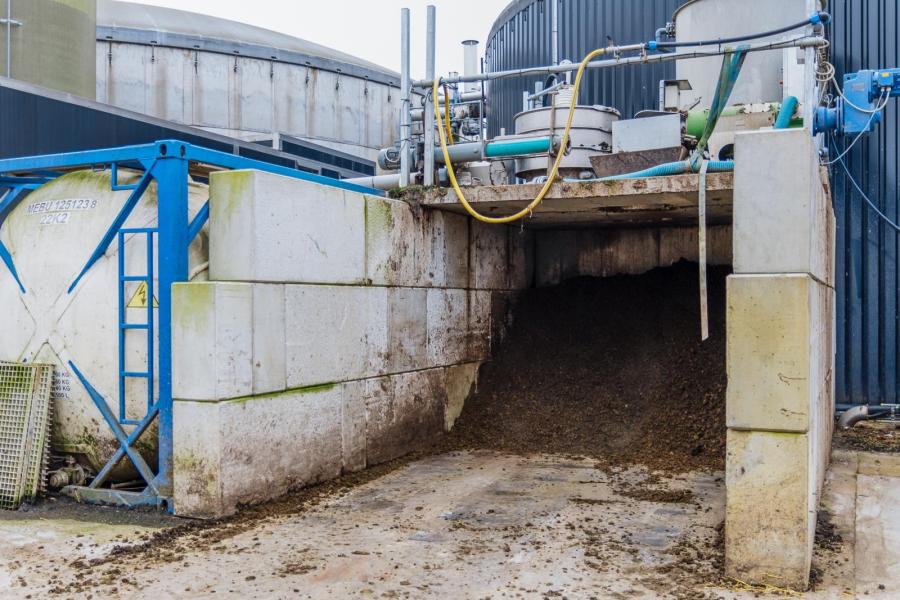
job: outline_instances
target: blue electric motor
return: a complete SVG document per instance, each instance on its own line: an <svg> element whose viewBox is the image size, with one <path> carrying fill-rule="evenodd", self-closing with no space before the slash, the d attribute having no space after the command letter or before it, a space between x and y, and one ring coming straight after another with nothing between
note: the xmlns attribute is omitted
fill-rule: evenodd
<svg viewBox="0 0 900 600"><path fill-rule="evenodd" d="M845 99L838 99L835 108L822 107L816 110L813 132L817 134L832 131L840 135L855 135L873 131L882 120L882 116L878 108L890 97L900 96L900 69L887 69L885 70L865 70L845 75L843 90Z"/></svg>

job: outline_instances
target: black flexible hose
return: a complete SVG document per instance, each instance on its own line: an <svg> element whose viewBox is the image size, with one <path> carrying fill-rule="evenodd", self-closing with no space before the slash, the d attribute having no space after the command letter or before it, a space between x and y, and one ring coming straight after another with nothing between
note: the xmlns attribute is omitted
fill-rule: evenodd
<svg viewBox="0 0 900 600"><path fill-rule="evenodd" d="M709 40L678 42L661 42L651 43L651 49L660 49L658 50L686 47L695 47L727 44L754 40L778 35L811 25L824 24L830 23L831 19L831 15L826 12L817 12L815 15L801 22L770 31L728 38L724 38L713 40Z"/></svg>

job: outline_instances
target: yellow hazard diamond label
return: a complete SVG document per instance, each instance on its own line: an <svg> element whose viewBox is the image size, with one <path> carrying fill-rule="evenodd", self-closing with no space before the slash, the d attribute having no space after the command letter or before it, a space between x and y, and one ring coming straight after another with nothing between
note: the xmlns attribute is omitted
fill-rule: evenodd
<svg viewBox="0 0 900 600"><path fill-rule="evenodd" d="M148 308L148 286L146 282L141 282L135 293L130 300L127 305L128 308ZM154 295L153 300L153 308L158 308L159 306L157 298Z"/></svg>

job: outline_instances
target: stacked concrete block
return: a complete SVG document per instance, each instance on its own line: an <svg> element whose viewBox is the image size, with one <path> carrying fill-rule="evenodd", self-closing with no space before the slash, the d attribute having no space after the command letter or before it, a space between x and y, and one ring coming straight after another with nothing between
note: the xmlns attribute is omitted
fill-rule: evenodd
<svg viewBox="0 0 900 600"><path fill-rule="evenodd" d="M210 282L178 284L173 290L175 431L175 508L179 514L209 516L232 512L238 504L260 501L290 489L401 456L431 441L454 424L476 379L479 365L490 357L493 332L502 332L517 290L529 283L531 237L506 227L475 224L462 215L418 209L400 201L369 197L270 174L237 171L212 175L210 209Z"/></svg>
<svg viewBox="0 0 900 600"><path fill-rule="evenodd" d="M818 504L830 450L834 405L833 372L834 342L834 220L829 198L819 176L817 153L808 130L748 132L737 137L734 210L734 275L728 279L728 329L726 568L728 575L743 580L801 589L808 586Z"/></svg>
<svg viewBox="0 0 900 600"><path fill-rule="evenodd" d="M173 411L175 451L174 456L175 509L178 514L199 517L214 517L234 512L239 505L259 502L281 494L294 487L328 479L341 474L343 460L353 460L352 452L344 455L342 406L344 394L354 392L342 385L330 385L276 394L217 401L175 401Z"/></svg>
<svg viewBox="0 0 900 600"><path fill-rule="evenodd" d="M312 185L305 186L303 193L298 193L296 180L252 171L228 172L228 184L217 188L214 204L218 219L210 219L210 237L219 241L210 245L210 280L225 281L358 284L364 281L366 273L366 198L362 195L331 187Z"/></svg>

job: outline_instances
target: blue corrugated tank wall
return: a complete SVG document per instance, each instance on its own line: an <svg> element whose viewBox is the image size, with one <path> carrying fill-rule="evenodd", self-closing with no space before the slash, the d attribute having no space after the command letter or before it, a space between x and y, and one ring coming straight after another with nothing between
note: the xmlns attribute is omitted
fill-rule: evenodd
<svg viewBox="0 0 900 600"><path fill-rule="evenodd" d="M560 3L559 20L560 58L578 62L590 51L608 44L608 37L619 44L651 39L657 28L665 25L684 0L564 0ZM551 25L550 0L518 0L509 5L495 22L485 47L485 71L492 71L548 65L551 61ZM629 118L639 110L658 108L659 81L674 77L674 63L665 63L589 72L585 79L580 98L583 103L611 106L621 111L623 118ZM488 88L489 106L489 135L499 135L501 127L513 134L513 116L522 110L524 89L533 92L540 77L524 78L520 77L491 82Z"/></svg>
<svg viewBox="0 0 900 600"><path fill-rule="evenodd" d="M835 378L838 402L878 404L898 402L900 339L900 296L897 258L898 234L871 210L854 190L840 167L836 166L833 177L834 201L838 225L837 238L837 356ZM832 0L828 5L835 18L830 30L832 59L840 82L844 73L862 69L900 66L900 46L897 39L900 16L897 0ZM900 218L897 179L900 162L900 129L898 125L898 105L895 99L888 106L884 122L875 133L863 139L848 157L848 166L853 176L874 203L896 223Z"/></svg>
<svg viewBox="0 0 900 600"><path fill-rule="evenodd" d="M897 261L898 241L896 232L867 207L838 167L833 178L834 202L837 219L837 356L835 377L838 403L897 403L900 384L900 280ZM578 61L590 50L607 44L607 36L620 44L651 38L656 28L668 22L682 0L562 0L559 23L561 45L560 58ZM830 0L828 8L836 17L829 31L838 79L861 68L900 67L900 45L897 38L900 16L897 0ZM490 71L550 64L550 0L517 0L509 5L495 23L487 42L485 68ZM900 162L900 129L898 125L898 101L894 100L887 109L884 123L848 155L848 167L875 204L896 222L900 219L897 179ZM659 80L673 76L675 68L671 64L609 70L589 75L581 102L614 106L628 119L639 110L657 107ZM490 85L489 131L496 136L502 127L512 134L512 118L522 107L522 90L533 90L538 78L497 81Z"/></svg>

